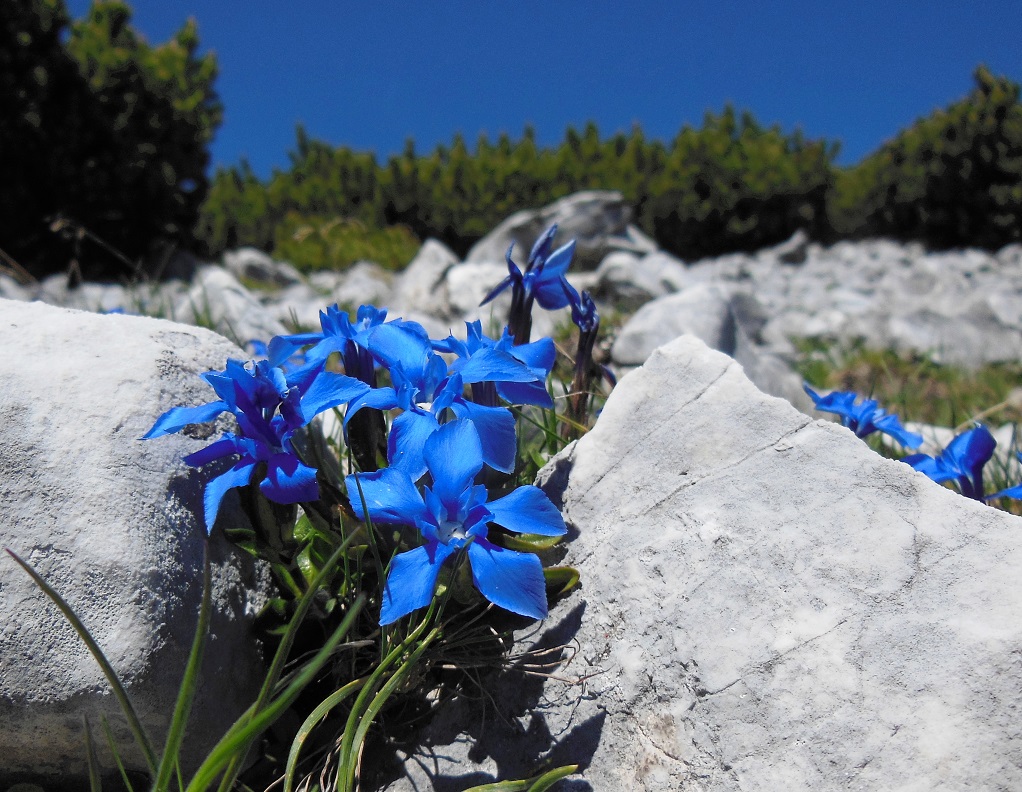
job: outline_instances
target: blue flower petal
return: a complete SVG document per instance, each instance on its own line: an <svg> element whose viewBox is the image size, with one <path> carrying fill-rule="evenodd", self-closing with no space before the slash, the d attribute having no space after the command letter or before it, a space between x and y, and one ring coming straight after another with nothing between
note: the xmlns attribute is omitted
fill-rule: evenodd
<svg viewBox="0 0 1022 792"><path fill-rule="evenodd" d="M558 224L554 223L545 230L535 242L530 252L529 259L530 264L547 259L553 240L556 235L558 228ZM507 256L510 256L512 250L509 248Z"/></svg>
<svg viewBox="0 0 1022 792"><path fill-rule="evenodd" d="M381 626L389 624L419 608L427 606L433 597L439 573L444 561L457 551L457 547L436 543L432 543L397 555L391 562L389 574L385 585L380 619Z"/></svg>
<svg viewBox="0 0 1022 792"><path fill-rule="evenodd" d="M288 504L316 500L319 496L318 485L316 479L316 470L303 464L292 454L275 454L268 460L266 477L260 484L260 489L267 498L275 503Z"/></svg>
<svg viewBox="0 0 1022 792"><path fill-rule="evenodd" d="M418 480L428 469L423 455L423 451L426 441L439 427L437 420L432 414L412 410L403 413L393 420L388 441L388 460L391 467L403 470L412 480Z"/></svg>
<svg viewBox="0 0 1022 792"><path fill-rule="evenodd" d="M894 439L904 447L910 449L915 449L922 445L924 439L921 435L909 431L902 426L897 415L891 414L880 417L873 422L876 429L888 435Z"/></svg>
<svg viewBox="0 0 1022 792"><path fill-rule="evenodd" d="M506 610L535 619L545 618L548 611L542 566L537 556L529 553L520 553L498 547L481 537L468 544L468 553L474 582L479 591L491 602Z"/></svg>
<svg viewBox="0 0 1022 792"><path fill-rule="evenodd" d="M184 462L193 467L200 467L212 461L234 454L244 453L243 444L232 434L226 433L221 439L183 458Z"/></svg>
<svg viewBox="0 0 1022 792"><path fill-rule="evenodd" d="M495 387L500 397L509 404L518 405L528 404L552 410L554 404L544 382L539 381L527 382L496 383Z"/></svg>
<svg viewBox="0 0 1022 792"><path fill-rule="evenodd" d="M268 346L268 352L267 356L269 365L274 367L279 366L293 356L301 347L321 341L324 337L323 333L307 333L285 336L277 336L272 338Z"/></svg>
<svg viewBox="0 0 1022 792"><path fill-rule="evenodd" d="M486 295L480 304L481 307L495 298L512 284L512 277L509 275L502 280L499 284Z"/></svg>
<svg viewBox="0 0 1022 792"><path fill-rule="evenodd" d="M560 279L549 280L543 276L536 284L534 290L534 296L537 303L543 308L547 310L554 310L566 307L569 303L569 299L560 285Z"/></svg>
<svg viewBox="0 0 1022 792"><path fill-rule="evenodd" d="M1015 499L1022 499L1022 483L988 496L986 496L985 500L995 499L1001 497L1007 497Z"/></svg>
<svg viewBox="0 0 1022 792"><path fill-rule="evenodd" d="M958 474L954 471L947 469L940 458L934 458L924 454L915 454L904 457L901 461L909 465L919 472L923 473L935 482L940 483L957 478Z"/></svg>
<svg viewBox="0 0 1022 792"><path fill-rule="evenodd" d="M487 503L486 507L493 515L493 522L513 532L538 534L549 536L558 536L566 533L566 527L561 514L543 491L533 485L526 485L517 488L506 496Z"/></svg>
<svg viewBox="0 0 1022 792"><path fill-rule="evenodd" d="M173 407L157 419L152 428L141 439L151 439L176 432L188 425L206 422L212 420L221 413L230 409L229 405L224 401L216 401L208 404L191 407Z"/></svg>
<svg viewBox="0 0 1022 792"><path fill-rule="evenodd" d="M512 347L509 351L517 359L524 363L542 379L546 378L553 366L556 358L556 348L552 339L545 337L533 342Z"/></svg>
<svg viewBox="0 0 1022 792"><path fill-rule="evenodd" d="M536 379L536 375L531 371L529 367L512 355L491 347L477 350L471 357L464 361L457 369L464 384L469 384L486 381L501 382L528 382Z"/></svg>
<svg viewBox="0 0 1022 792"><path fill-rule="evenodd" d="M204 506L206 530L208 534L212 531L223 498L229 490L249 484L256 465L254 461L248 458L242 458L234 467L209 481L206 485L204 493Z"/></svg>
<svg viewBox="0 0 1022 792"><path fill-rule="evenodd" d="M470 420L475 424L482 444L484 462L492 468L505 473L511 473L514 468L517 449L517 443L515 435L515 419L511 412L505 408L484 406L458 399L450 406L458 417Z"/></svg>
<svg viewBox="0 0 1022 792"><path fill-rule="evenodd" d="M429 339L394 323L378 325L367 336L367 346L374 356L389 368L399 365L407 372L415 372L422 371L433 354L433 349Z"/></svg>
<svg viewBox="0 0 1022 792"><path fill-rule="evenodd" d="M958 473L975 477L977 473L981 473L983 467L991 458L996 446L996 441L986 427L982 425L978 425L972 429L956 436L949 444L942 455L948 463L956 468Z"/></svg>
<svg viewBox="0 0 1022 792"><path fill-rule="evenodd" d="M470 421L456 420L442 426L431 434L426 441L423 450L423 456L433 479L433 491L449 511L457 509L458 498L468 489L483 466L482 446L477 428Z"/></svg>
<svg viewBox="0 0 1022 792"><path fill-rule="evenodd" d="M305 392L301 399L301 410L303 420L307 423L318 414L333 407L350 402L357 398L365 395L370 391L370 387L364 382L349 376L328 372L323 372L318 375Z"/></svg>
<svg viewBox="0 0 1022 792"><path fill-rule="evenodd" d="M389 387L375 388L370 390L350 403L344 417L345 426L357 412L364 407L385 410L396 408L398 404L397 395L393 388Z"/></svg>
<svg viewBox="0 0 1022 792"><path fill-rule="evenodd" d="M354 512L360 519L364 520L363 499L371 519L379 522L404 524L414 526L418 520L427 519L427 510L420 493L406 473L391 467L371 473L363 473L350 475L345 478L346 490Z"/></svg>

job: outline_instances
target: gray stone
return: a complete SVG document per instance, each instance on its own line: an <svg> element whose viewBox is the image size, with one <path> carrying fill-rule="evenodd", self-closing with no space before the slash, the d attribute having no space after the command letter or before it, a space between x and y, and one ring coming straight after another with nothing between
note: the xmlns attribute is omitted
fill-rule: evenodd
<svg viewBox="0 0 1022 792"><path fill-rule="evenodd" d="M303 276L290 263L274 261L268 254L255 248L246 247L225 253L223 258L224 268L240 281L244 281L251 285L257 285L263 287L287 287L304 281Z"/></svg>
<svg viewBox="0 0 1022 792"><path fill-rule="evenodd" d="M209 265L199 270L187 293L177 300L171 318L189 324L198 324L209 327L241 345L253 339L266 342L274 336L286 333L284 325L265 307L233 276L221 267Z"/></svg>
<svg viewBox="0 0 1022 792"><path fill-rule="evenodd" d="M360 261L344 271L342 282L330 290L331 300L344 307L355 310L360 306L366 304L382 307L388 306L393 288L393 276L379 265L371 262Z"/></svg>
<svg viewBox="0 0 1022 792"><path fill-rule="evenodd" d="M635 310L646 302L682 290L693 282L682 262L669 254L661 252L652 253L641 258L632 253L617 250L604 258L596 271L597 282L593 296L600 300L609 302L623 310Z"/></svg>
<svg viewBox="0 0 1022 792"><path fill-rule="evenodd" d="M783 243L765 251L769 255L773 255L784 264L801 264L806 261L809 245L809 237L803 229L798 229L790 238Z"/></svg>
<svg viewBox="0 0 1022 792"><path fill-rule="evenodd" d="M293 284L263 296L262 302L268 313L290 331L308 331L320 329L319 314L331 301L323 296L315 287L308 283L303 282ZM259 340L269 341L269 338Z"/></svg>
<svg viewBox="0 0 1022 792"><path fill-rule="evenodd" d="M457 256L442 243L434 239L428 239L408 266L395 281L391 307L395 315L414 311L442 318L449 318L451 312L445 279L448 270L458 262Z"/></svg>
<svg viewBox="0 0 1022 792"><path fill-rule="evenodd" d="M512 289L508 288L493 300L480 308L481 301L508 276L507 266L494 262L466 262L452 267L446 274L446 287L452 314L470 321L477 318L497 317L502 326L506 321L511 302Z"/></svg>
<svg viewBox="0 0 1022 792"><path fill-rule="evenodd" d="M558 234L555 240L555 248L572 239L576 239L576 250L573 269L594 269L605 256L614 249L635 249L635 239L627 236L631 209L620 193L613 191L585 191L566 196L541 209L520 211L509 217L473 247L466 258L467 262L502 262L509 245L515 243L514 258L521 268L526 265L533 243L553 223L558 224Z"/></svg>
<svg viewBox="0 0 1022 792"><path fill-rule="evenodd" d="M21 283L17 280L6 273L0 272L0 298L5 299L23 301L30 301L33 297L33 290L28 286Z"/></svg>
<svg viewBox="0 0 1022 792"><path fill-rule="evenodd" d="M539 630L518 636L516 671L483 683L485 694L447 706L404 764L406 776L390 789L457 789L494 779L526 776L542 762L582 764L582 777L571 789L727 792L872 789L1022 789L1021 667L1022 555L1019 518L957 495L898 462L880 457L843 427L810 419L754 389L734 362L687 336L658 351L614 390L593 430L548 464L539 478L576 533L564 562L580 569L582 590L557 606ZM565 646L561 668L546 666L556 655L527 652ZM522 675L523 668L541 671L546 677Z"/></svg>
<svg viewBox="0 0 1022 792"><path fill-rule="evenodd" d="M693 334L712 348L729 353L735 350L735 325L726 294L717 286L699 284L681 292L657 299L643 306L622 328L612 347L612 359L615 364L626 366L641 365L656 348L684 334Z"/></svg>
<svg viewBox="0 0 1022 792"><path fill-rule="evenodd" d="M8 352L2 360L4 386L0 395L0 544L28 561L68 600L110 659L157 747L162 746L197 619L205 529L202 520L202 488L216 471L191 469L180 458L208 444L209 432L201 429L150 441L139 440L161 413L172 406L199 404L216 397L196 374L222 366L239 349L209 331L149 318L96 314L0 300L0 341ZM0 556L0 779L19 772L65 781L85 773L82 715L88 715L106 769L115 768L100 732L100 714L110 719L129 768L145 768L100 669L62 616L10 557ZM187 772L256 696L263 671L250 623L267 596L247 556L231 548L218 529L212 541L214 615L183 757ZM224 501L221 526L246 526L236 495Z"/></svg>

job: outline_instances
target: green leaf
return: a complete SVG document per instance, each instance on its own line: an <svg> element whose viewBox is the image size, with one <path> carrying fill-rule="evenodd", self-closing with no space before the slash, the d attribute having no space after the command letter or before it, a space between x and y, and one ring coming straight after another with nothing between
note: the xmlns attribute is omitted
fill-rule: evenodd
<svg viewBox="0 0 1022 792"><path fill-rule="evenodd" d="M580 578L580 574L576 568L565 566L559 566L555 567L550 567L543 570L548 592L552 596L561 596L571 591L579 584Z"/></svg>
<svg viewBox="0 0 1022 792"><path fill-rule="evenodd" d="M87 765L90 788L90 792L101 792L102 786L98 759L96 755L95 746L93 742L89 722L87 716L83 712L83 723L86 748Z"/></svg>
<svg viewBox="0 0 1022 792"><path fill-rule="evenodd" d="M546 792L553 784L577 771L579 765L565 765L531 778L514 781L505 781L479 785L466 790L464 792Z"/></svg>
<svg viewBox="0 0 1022 792"><path fill-rule="evenodd" d="M564 536L552 536L533 534L522 534L518 535L508 535L503 541L504 546L512 550L536 553L552 548L558 544L563 540Z"/></svg>
<svg viewBox="0 0 1022 792"><path fill-rule="evenodd" d="M160 790L168 789L172 773L177 765L179 753L192 703L197 690L202 659L211 616L211 567L207 548L204 553L203 587L198 622L172 718L169 726L164 750L153 789Z"/></svg>

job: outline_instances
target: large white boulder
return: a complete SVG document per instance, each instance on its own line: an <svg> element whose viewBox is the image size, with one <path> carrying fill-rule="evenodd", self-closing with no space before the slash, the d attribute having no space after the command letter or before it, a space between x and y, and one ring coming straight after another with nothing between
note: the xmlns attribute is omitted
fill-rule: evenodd
<svg viewBox="0 0 1022 792"><path fill-rule="evenodd" d="M216 396L196 374L223 366L228 356L241 356L239 349L210 331L155 319L116 315L104 316L42 305L0 300L0 380L0 543L33 565L74 608L116 669L156 746L162 746L197 620L206 534L202 518L202 492L213 471L189 468L180 458L208 444L212 429L202 428L146 442L139 439L168 407L209 402ZM0 788L17 773L66 784L86 773L82 717L88 715L105 769L116 772L100 730L100 715L110 719L129 768L145 768L101 670L63 617L12 558L0 553ZM218 528L210 545L214 576L212 624L184 753L186 768L193 767L256 696L263 673L259 649L250 629L255 612L265 600L265 584L248 559L225 541ZM224 501L222 526L246 526L236 495Z"/></svg>
<svg viewBox="0 0 1022 792"><path fill-rule="evenodd" d="M663 348L617 385L594 429L541 471L542 483L576 533L565 561L581 570L582 591L555 607L543 630L519 641L517 671L482 683L485 695L446 708L405 764L406 774L392 789L444 788L530 774L542 763L582 763L584 781L596 792L627 790L769 791L1022 789L1020 710L1022 706L1022 520L940 487L900 462L883 459L841 426L807 418L783 401L760 394L732 360L685 336ZM552 669L549 656L521 657L522 649L566 646L572 662ZM522 667L545 674L525 677Z"/></svg>

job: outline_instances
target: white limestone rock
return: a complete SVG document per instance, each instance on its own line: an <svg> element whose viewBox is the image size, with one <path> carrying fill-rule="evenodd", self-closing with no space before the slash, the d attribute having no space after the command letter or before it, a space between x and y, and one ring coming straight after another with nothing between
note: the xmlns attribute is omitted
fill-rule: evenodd
<svg viewBox="0 0 1022 792"><path fill-rule="evenodd" d="M416 312L430 315L440 319L450 318L451 311L445 277L448 270L458 262L457 256L442 243L434 239L428 239L408 266L398 277L394 285L391 308L394 316Z"/></svg>
<svg viewBox="0 0 1022 792"><path fill-rule="evenodd" d="M253 339L266 342L273 337L287 332L283 324L250 292L230 273L218 266L207 266L199 269L187 293L177 299L171 316L177 321L189 324L200 324L211 327L221 334L242 345Z"/></svg>
<svg viewBox="0 0 1022 792"><path fill-rule="evenodd" d="M594 190L576 193L560 199L541 209L519 211L509 217L473 246L466 258L467 262L502 262L510 243L515 242L514 258L521 268L526 265L532 245L551 224L558 224L558 233L554 245L558 247L572 239L576 239L576 250L573 269L594 270L601 260L614 249L634 250L643 243L636 235L629 236L630 207L619 192Z"/></svg>
<svg viewBox="0 0 1022 792"><path fill-rule="evenodd" d="M718 286L698 284L679 293L666 296L648 303L629 319L619 333L612 347L612 362L624 366L641 365L656 348L686 333L694 334L712 348L729 353L735 349L735 327L726 293Z"/></svg>
<svg viewBox="0 0 1022 792"><path fill-rule="evenodd" d="M733 361L687 336L659 350L614 390L594 429L543 469L540 480L576 533L564 562L580 569L582 588L554 609L538 635L523 636L514 651L566 645L573 659L544 680L515 673L484 683L487 695L446 707L404 764L406 776L390 789L450 788L527 775L540 764L582 763L584 784L596 792L639 791L761 792L866 789L941 790L1022 788L1022 733L1017 724L1022 701L1022 586L1022 523L1019 518L959 496L899 462L883 459L841 426L812 420L754 388Z"/></svg>
<svg viewBox="0 0 1022 792"><path fill-rule="evenodd" d="M600 300L608 302L623 310L635 310L651 300L682 290L693 283L681 261L667 253L657 252L641 257L629 252L617 251L606 256L596 270L597 282L593 296Z"/></svg>
<svg viewBox="0 0 1022 792"><path fill-rule="evenodd" d="M289 263L274 260L266 253L253 247L245 247L236 250L225 252L223 259L224 268L239 280L243 280L266 287L285 287L304 282L304 278L298 270Z"/></svg>
<svg viewBox="0 0 1022 792"><path fill-rule="evenodd" d="M393 289L393 276L379 265L369 261L359 261L342 273L344 279L330 291L330 301L356 311L359 306L368 304L378 307L388 307Z"/></svg>
<svg viewBox="0 0 1022 792"><path fill-rule="evenodd" d="M223 366L228 356L240 356L238 348L211 332L161 320L120 315L104 316L46 306L0 300L0 343L8 351L0 361L3 383L0 399L0 543L31 563L74 608L113 664L156 745L162 747L196 622L201 591L203 544L202 491L216 470L188 468L180 458L208 444L212 429L201 428L151 441L139 440L161 413L173 406L200 404L216 397L197 374ZM115 768L99 729L101 713L110 719L129 768L145 768L101 671L63 617L11 558L2 554L0 562L0 786L8 775L23 773L66 783L86 772L81 716L88 714L105 768ZM232 548L217 529L211 542L213 565L213 619L184 753L186 768L193 767L255 697L264 672L250 623L265 599L265 579L260 582L248 557ZM219 525L247 526L236 495L227 496Z"/></svg>

